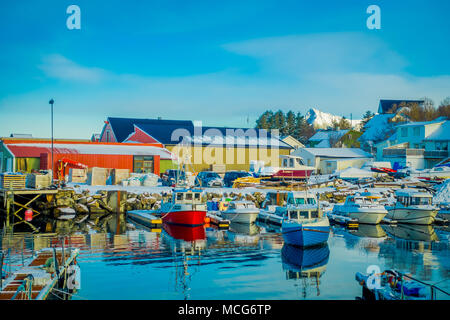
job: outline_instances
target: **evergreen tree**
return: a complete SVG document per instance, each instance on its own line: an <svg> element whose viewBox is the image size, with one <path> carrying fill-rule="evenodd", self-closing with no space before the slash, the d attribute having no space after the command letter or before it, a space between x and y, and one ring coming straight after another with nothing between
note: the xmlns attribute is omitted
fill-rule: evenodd
<svg viewBox="0 0 450 320"><path fill-rule="evenodd" d="M289 135L293 136L295 135L296 121L296 117L294 113L295 112L289 111L286 115L286 135Z"/></svg>

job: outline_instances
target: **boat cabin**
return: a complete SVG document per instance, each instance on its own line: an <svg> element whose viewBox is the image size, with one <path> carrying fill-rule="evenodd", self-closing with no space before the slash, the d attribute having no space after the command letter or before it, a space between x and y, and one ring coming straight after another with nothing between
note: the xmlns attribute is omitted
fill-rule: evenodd
<svg viewBox="0 0 450 320"><path fill-rule="evenodd" d="M298 220L296 221L306 220L317 219L322 217L322 214L320 210L316 207L310 207L300 208L296 206L289 206L285 207L278 207L276 210L276 214L280 215L284 218L290 220Z"/></svg>
<svg viewBox="0 0 450 320"><path fill-rule="evenodd" d="M198 190L189 189L185 190L175 190L173 191L172 200L173 203L182 204L201 204L203 203L202 198L202 194L203 190Z"/></svg>
<svg viewBox="0 0 450 320"><path fill-rule="evenodd" d="M287 198L287 192L280 191L278 192L268 192L262 205L262 208L268 208L268 206L282 206L286 200Z"/></svg>
<svg viewBox="0 0 450 320"><path fill-rule="evenodd" d="M379 200L381 197L380 196L370 195L363 195L355 194L357 195L352 195L347 197L345 203L347 205L367 205L378 204Z"/></svg>
<svg viewBox="0 0 450 320"><path fill-rule="evenodd" d="M397 199L397 203L399 203L406 207L408 206L427 205L431 205L433 196L429 193L415 190L400 190L395 193L395 195Z"/></svg>
<svg viewBox="0 0 450 320"><path fill-rule="evenodd" d="M287 200L286 200L288 205L317 205L317 201L315 196L313 194L305 192L288 192L287 196Z"/></svg>
<svg viewBox="0 0 450 320"><path fill-rule="evenodd" d="M304 166L303 158L298 156L288 155L280 155L281 163L281 168L296 169L302 169L302 166Z"/></svg>
<svg viewBox="0 0 450 320"><path fill-rule="evenodd" d="M256 208L255 204L251 201L233 201L229 203L228 209L232 210L241 209L252 208Z"/></svg>

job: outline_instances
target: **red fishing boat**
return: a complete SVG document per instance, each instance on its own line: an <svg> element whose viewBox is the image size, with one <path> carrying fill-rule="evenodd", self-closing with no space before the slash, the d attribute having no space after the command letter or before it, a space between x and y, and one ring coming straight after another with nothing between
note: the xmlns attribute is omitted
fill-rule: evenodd
<svg viewBox="0 0 450 320"><path fill-rule="evenodd" d="M312 174L315 169L315 167L308 166L304 165L302 158L298 156L288 155L281 155L281 167L267 167L262 169L261 176L269 177L273 180L305 180L309 178Z"/></svg>
<svg viewBox="0 0 450 320"><path fill-rule="evenodd" d="M203 190L195 189L174 189L171 200L167 202L163 202L158 212L161 216L161 218L164 223L188 226L199 226L204 225L207 209L206 203L202 200L202 194Z"/></svg>

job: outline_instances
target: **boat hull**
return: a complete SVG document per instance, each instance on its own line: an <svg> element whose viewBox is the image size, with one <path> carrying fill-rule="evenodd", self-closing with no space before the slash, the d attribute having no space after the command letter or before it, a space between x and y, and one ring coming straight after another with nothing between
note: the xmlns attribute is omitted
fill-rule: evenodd
<svg viewBox="0 0 450 320"><path fill-rule="evenodd" d="M327 242L329 237L330 229L328 218L325 217L319 220L311 222L300 222L292 220L284 220L282 223L282 235L285 243L295 246L302 247L306 247L319 245Z"/></svg>
<svg viewBox="0 0 450 320"><path fill-rule="evenodd" d="M296 169L298 170L293 169L289 169L285 170L286 169L280 169L273 174L273 178L295 179L305 179L311 176L313 170L309 169Z"/></svg>
<svg viewBox="0 0 450 320"><path fill-rule="evenodd" d="M426 225L432 224L438 212L438 209L411 208L389 208L386 217L390 219L395 220L399 223L417 224Z"/></svg>
<svg viewBox="0 0 450 320"><path fill-rule="evenodd" d="M228 220L233 223L243 223L250 224L255 222L258 216L259 212L257 211L241 211L243 212L237 211L233 211L227 212L229 211L225 211L223 212L222 213L222 217Z"/></svg>
<svg viewBox="0 0 450 320"><path fill-rule="evenodd" d="M340 215L348 217L352 219L357 219L359 223L366 224L379 224L382 220L388 213L385 209L366 208L359 210L351 210L346 211L341 209L341 210L337 209L332 212L333 214Z"/></svg>
<svg viewBox="0 0 450 320"><path fill-rule="evenodd" d="M179 210L181 211L161 212L161 217L163 222L168 224L172 224L186 226L200 226L205 224L206 211L200 210Z"/></svg>

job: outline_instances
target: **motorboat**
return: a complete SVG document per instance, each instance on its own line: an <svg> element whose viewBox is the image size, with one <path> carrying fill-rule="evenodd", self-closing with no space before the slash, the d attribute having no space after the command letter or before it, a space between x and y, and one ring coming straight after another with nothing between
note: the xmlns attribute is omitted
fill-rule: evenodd
<svg viewBox="0 0 450 320"><path fill-rule="evenodd" d="M348 217L352 219L357 219L359 223L364 224L377 224L381 222L388 212L385 208L379 201L381 196L370 194L357 194L353 195L348 195L343 205L335 205L333 208L332 214Z"/></svg>
<svg viewBox="0 0 450 320"><path fill-rule="evenodd" d="M269 177L274 180L304 180L309 178L316 169L315 167L305 165L302 158L298 156L290 155L280 155L281 163L281 167L265 167L260 170L259 175L262 176Z"/></svg>
<svg viewBox="0 0 450 320"><path fill-rule="evenodd" d="M206 203L203 201L202 196L203 190L197 189L174 189L170 200L166 202L162 202L159 210L155 210L161 217L163 223L175 224L187 226L199 226L204 225L207 210Z"/></svg>
<svg viewBox="0 0 450 320"><path fill-rule="evenodd" d="M307 192L290 192L288 195L288 204L284 207L277 207L277 213L282 215L283 218L281 226L282 235L285 243L296 246L305 247L319 245L327 242L330 231L330 226L328 218L324 216L314 195Z"/></svg>
<svg viewBox="0 0 450 320"><path fill-rule="evenodd" d="M385 206L389 213L385 216L400 223L420 224L425 225L432 224L438 212L438 207L432 204L432 200L433 196L428 192L415 189L402 189L395 192L396 203L392 206Z"/></svg>
<svg viewBox="0 0 450 320"><path fill-rule="evenodd" d="M255 222L259 214L259 210L252 201L242 200L244 201L231 201L228 206L226 210L221 212L222 217L228 220L233 223L243 223L250 224Z"/></svg>
<svg viewBox="0 0 450 320"><path fill-rule="evenodd" d="M426 283L413 278L396 270L388 269L383 272L379 272L376 274L365 274L358 272L355 275L355 279L362 287L362 300L430 300L435 299L437 290L446 293L435 286L430 285Z"/></svg>

